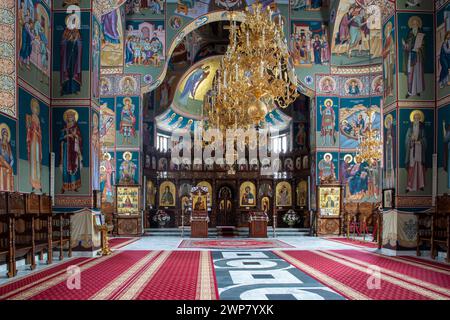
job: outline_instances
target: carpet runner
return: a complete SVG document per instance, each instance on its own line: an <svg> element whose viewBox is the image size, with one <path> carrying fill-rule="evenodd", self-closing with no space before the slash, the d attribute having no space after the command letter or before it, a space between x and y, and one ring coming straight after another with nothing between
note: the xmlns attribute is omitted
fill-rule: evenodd
<svg viewBox="0 0 450 320"><path fill-rule="evenodd" d="M163 299L176 300L214 300L218 298L217 286L210 252L188 251L117 251L106 257L88 259L84 258L76 259L9 283L0 287L0 300L143 300ZM71 265L78 267L78 274L69 273L65 270Z"/></svg>
<svg viewBox="0 0 450 320"><path fill-rule="evenodd" d="M178 248L196 248L219 249L262 249L269 248L267 249L286 248L292 248L294 247L282 241L278 240L274 240L269 240L184 240L179 244Z"/></svg>
<svg viewBox="0 0 450 320"><path fill-rule="evenodd" d="M125 247L125 246L134 242L140 239L141 238L135 237L137 238L109 238L108 241L110 249L119 249Z"/></svg>
<svg viewBox="0 0 450 320"><path fill-rule="evenodd" d="M372 242L365 241L353 239L343 238L325 238L323 239L328 240L344 244L349 245L356 247L363 248L378 248L378 246L376 243Z"/></svg>
<svg viewBox="0 0 450 320"><path fill-rule="evenodd" d="M447 284L435 285L431 286L425 281L418 279L424 279L422 274L416 270L412 270L410 266L387 265L385 261L371 261L377 264L370 264L363 260L373 253L351 250L339 250L338 252L332 251L280 251L274 252L293 265L316 279L320 282L350 299L367 300L450 300L450 292L446 288ZM431 278L442 276L433 272L428 274L427 282L437 282ZM394 268L399 268L408 274L391 272ZM358 259L350 259L342 253L356 255ZM412 282L413 275L417 281Z"/></svg>

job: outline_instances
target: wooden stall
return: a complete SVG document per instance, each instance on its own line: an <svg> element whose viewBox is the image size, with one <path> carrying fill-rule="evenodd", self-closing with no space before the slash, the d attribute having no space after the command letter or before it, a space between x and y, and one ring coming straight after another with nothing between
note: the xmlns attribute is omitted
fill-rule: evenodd
<svg viewBox="0 0 450 320"><path fill-rule="evenodd" d="M114 218L114 234L120 236L138 236L142 234L142 221L140 203L140 185L116 185L116 198Z"/></svg>
<svg viewBox="0 0 450 320"><path fill-rule="evenodd" d="M209 219L207 205L209 201L208 198L208 188L202 186L198 186L191 189L191 196L192 210L190 222L191 224L191 238L208 238L208 227Z"/></svg>
<svg viewBox="0 0 450 320"><path fill-rule="evenodd" d="M264 212L258 211L254 211L256 212L251 212L249 219L249 237L254 238L267 238L267 229L268 219L269 221L268 215Z"/></svg>
<svg viewBox="0 0 450 320"><path fill-rule="evenodd" d="M317 234L319 235L341 235L342 219L341 211L342 205L342 189L341 185L333 184L323 185L317 186Z"/></svg>

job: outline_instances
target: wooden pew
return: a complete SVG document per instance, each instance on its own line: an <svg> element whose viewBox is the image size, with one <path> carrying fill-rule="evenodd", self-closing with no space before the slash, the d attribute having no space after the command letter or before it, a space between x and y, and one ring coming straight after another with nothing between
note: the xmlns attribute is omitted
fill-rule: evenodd
<svg viewBox="0 0 450 320"><path fill-rule="evenodd" d="M26 263L29 264L32 270L36 268L35 257L34 234L34 220L37 214L32 212L28 213L26 211L26 195L18 192L12 192L7 195L8 201L8 212L14 215L15 225L15 259L26 257Z"/></svg>
<svg viewBox="0 0 450 320"><path fill-rule="evenodd" d="M449 249L450 242L449 238L450 228L450 197L447 193L442 196L437 197L436 207L436 211L433 218L433 232L431 244L431 256L434 260L437 257L439 249L445 249L447 255L446 259L449 263L450 247Z"/></svg>
<svg viewBox="0 0 450 320"><path fill-rule="evenodd" d="M5 192L0 192L0 263L7 263L7 276L10 277L16 276L17 272L15 260L15 222L14 215L8 212L7 193Z"/></svg>
<svg viewBox="0 0 450 320"><path fill-rule="evenodd" d="M52 216L52 247L57 249L59 252L59 260L64 260L64 249L67 245L68 258L72 256L71 236L70 226L71 228L70 218L72 214L70 213L53 213Z"/></svg>
<svg viewBox="0 0 450 320"><path fill-rule="evenodd" d="M38 248L41 247L45 250L47 250L47 263L50 264L53 262L53 252L52 247L53 249L52 238L52 205L51 196L44 194L40 196L39 217L40 229L38 233L39 234L39 238L37 246Z"/></svg>

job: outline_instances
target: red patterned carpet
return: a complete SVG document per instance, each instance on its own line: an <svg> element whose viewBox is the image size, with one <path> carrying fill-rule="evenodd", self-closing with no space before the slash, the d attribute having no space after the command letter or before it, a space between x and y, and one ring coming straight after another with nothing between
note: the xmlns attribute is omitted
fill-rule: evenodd
<svg viewBox="0 0 450 320"><path fill-rule="evenodd" d="M189 300L203 299L214 300L218 298L217 286L210 252L149 251L117 251L108 257L85 259L74 259L68 262L29 276L1 287L1 300L82 300L94 299L98 300L121 299L156 299ZM79 288L69 288L68 283L73 285L78 282L65 269L72 264L79 266Z"/></svg>
<svg viewBox="0 0 450 320"><path fill-rule="evenodd" d="M118 249L123 247L140 239L137 237L135 238L109 238L108 241L110 249Z"/></svg>
<svg viewBox="0 0 450 320"><path fill-rule="evenodd" d="M450 300L450 273L435 268L433 269L415 266L404 262L399 259L383 256L366 251L350 250L338 250L336 251L279 251L275 253L295 266L324 284L350 299L365 300Z"/></svg>
<svg viewBox="0 0 450 320"><path fill-rule="evenodd" d="M434 266L432 267L440 268L446 270L450 270L450 265L449 263L433 261L428 259L415 256L398 256L398 258L408 261L409 261L425 265Z"/></svg>
<svg viewBox="0 0 450 320"><path fill-rule="evenodd" d="M324 239L340 243L357 247L362 248L377 248L377 244L373 242L364 241L360 240L351 239L343 238L324 238Z"/></svg>
<svg viewBox="0 0 450 320"><path fill-rule="evenodd" d="M278 240L274 240L269 240L184 240L179 244L178 248L197 248L220 249L263 249L267 248L271 249L280 248L292 248L294 247L282 241Z"/></svg>

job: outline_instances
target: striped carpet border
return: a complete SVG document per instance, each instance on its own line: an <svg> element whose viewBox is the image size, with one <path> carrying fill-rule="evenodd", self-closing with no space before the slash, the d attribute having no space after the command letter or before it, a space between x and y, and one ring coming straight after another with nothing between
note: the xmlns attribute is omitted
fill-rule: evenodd
<svg viewBox="0 0 450 320"><path fill-rule="evenodd" d="M348 261L362 266L368 268L372 266L377 266L382 273L382 278L386 274L393 277L403 281L411 284L415 284L424 288L425 289L429 288L434 291L442 294L450 298L450 290L444 287L438 286L432 283L407 275L403 273L396 272L391 270L372 263L366 262L362 260L355 258L350 257L339 253L335 251L324 250L320 251L340 259L348 260Z"/></svg>
<svg viewBox="0 0 450 320"><path fill-rule="evenodd" d="M75 263L72 261L63 265L58 265L62 268L54 273L51 273L36 280L25 284L20 286L16 282L30 280L34 278L35 274L28 275L14 283L8 282L3 289L6 289L9 285L13 285L14 289L6 291L7 290L0 290L0 292L4 291L4 294L0 295L0 300L4 300L11 296L23 291L40 284L48 281L56 277L67 273L67 268L70 266L75 266L80 267L96 259L97 258L79 258L83 260L79 261L81 262ZM46 270L37 271L41 275L46 272L50 269L57 269L55 268L49 268ZM53 267L58 267L57 265Z"/></svg>
<svg viewBox="0 0 450 320"><path fill-rule="evenodd" d="M396 256L392 256L384 255L379 253L368 251L364 251L369 254L374 255L395 261L402 262L406 264L418 267L436 272L445 274L446 275L450 275L450 270L446 270L439 267L433 266L428 264L424 264L420 262L413 261L406 259L400 258Z"/></svg>
<svg viewBox="0 0 450 320"><path fill-rule="evenodd" d="M104 287L95 294L88 299L91 300L107 300L114 296L119 291L123 288L127 286L142 270L147 268L154 260L160 253L160 251L151 251L130 268L123 273L119 276L114 279Z"/></svg>
<svg viewBox="0 0 450 320"><path fill-rule="evenodd" d="M209 251L200 251L200 260L198 274L197 285L196 300L217 300L219 295L217 287L216 280L212 258L212 253Z"/></svg>
<svg viewBox="0 0 450 320"><path fill-rule="evenodd" d="M114 245L110 246L110 249L115 250L120 249L126 246L139 240L141 239L139 238L128 238L131 239L126 241L116 244L118 245ZM112 238L109 240L114 239L121 239L119 238Z"/></svg>
<svg viewBox="0 0 450 320"><path fill-rule="evenodd" d="M334 279L333 278L302 262L298 259L284 252L280 251L274 251L274 253L294 266L300 270L306 273L318 281L336 291L341 294L345 297L349 299L356 300L372 300L371 298Z"/></svg>
<svg viewBox="0 0 450 320"><path fill-rule="evenodd" d="M20 293L8 297L8 300L25 300L29 299L50 288L58 284L67 280L71 276L64 272L63 273L52 278L47 281L44 281L30 288L29 290L20 292ZM101 263L111 259L121 253L113 253L110 255L105 257L99 258L94 259L80 266L80 271L82 272L87 270Z"/></svg>
<svg viewBox="0 0 450 320"><path fill-rule="evenodd" d="M173 252L164 251L157 257L151 265L125 289L117 296L114 297L114 299L121 300L134 300L138 296L159 270Z"/></svg>
<svg viewBox="0 0 450 320"><path fill-rule="evenodd" d="M343 238L322 238L329 241L330 241L359 248L364 249L376 249L378 248L376 244L369 242L366 243L368 244L360 244L365 242L361 241L352 241L351 239Z"/></svg>
<svg viewBox="0 0 450 320"><path fill-rule="evenodd" d="M407 282L391 276L381 271L381 276L382 280L398 286L403 288L407 290L423 296L429 299L438 300L449 300L449 297L445 296L424 288ZM360 265L331 255L320 251L315 251L314 253L325 258L329 259L348 267L362 272L367 272L367 268Z"/></svg>
<svg viewBox="0 0 450 320"><path fill-rule="evenodd" d="M404 260L418 263L429 266L434 267L445 270L450 271L450 263L441 262L433 260L429 260L425 258L418 256L420 257L414 256L397 256L397 258Z"/></svg>

